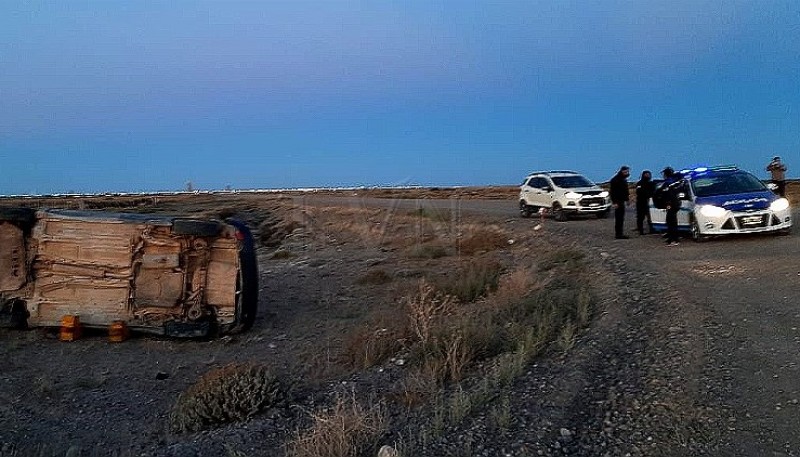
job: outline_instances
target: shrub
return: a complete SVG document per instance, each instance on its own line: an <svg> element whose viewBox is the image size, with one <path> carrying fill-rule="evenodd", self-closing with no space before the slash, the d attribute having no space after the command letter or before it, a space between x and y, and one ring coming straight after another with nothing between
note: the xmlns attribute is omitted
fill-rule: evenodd
<svg viewBox="0 0 800 457"><path fill-rule="evenodd" d="M453 310L455 302L454 298L437 291L423 279L419 284L419 289L418 294L405 298L411 328L423 346L430 342L431 336L436 320L449 313Z"/></svg>
<svg viewBox="0 0 800 457"><path fill-rule="evenodd" d="M356 457L367 454L374 455L377 451L378 441L386 429L386 422L385 411L381 404L370 405L366 407L359 404L353 396L349 398L339 395L332 408L312 415L313 422L311 428L303 432L298 432L297 436L288 444L288 455L294 457Z"/></svg>
<svg viewBox="0 0 800 457"><path fill-rule="evenodd" d="M218 424L245 420L251 417L265 407L277 404L283 399L283 390L279 381L264 366L252 364L231 364L208 373L179 396L170 414L170 421L172 429L179 432L196 431L206 427Z"/></svg>
<svg viewBox="0 0 800 457"><path fill-rule="evenodd" d="M408 255L409 257L419 259L436 259L444 257L448 255L447 249L441 243L429 243L416 244L409 250Z"/></svg>
<svg viewBox="0 0 800 457"><path fill-rule="evenodd" d="M558 267L563 267L569 270L573 270L584 265L585 255L583 252L573 248L563 248L549 253L544 256L539 263L539 271L548 271Z"/></svg>
<svg viewBox="0 0 800 457"><path fill-rule="evenodd" d="M478 229L461 239L458 244L458 252L465 255L473 255L480 252L490 252L508 246L508 238L500 232L484 229Z"/></svg>
<svg viewBox="0 0 800 457"><path fill-rule="evenodd" d="M392 356L398 353L402 348L402 341L404 337L401 333L406 329L401 329L399 333L391 330L387 328L381 328L363 327L350 334L345 343L345 349L344 356L348 364L353 367L359 369L369 368L382 363Z"/></svg>
<svg viewBox="0 0 800 457"><path fill-rule="evenodd" d="M388 283L392 281L392 276L388 274L385 270L381 269L375 269L369 271L356 281L360 284L368 284L379 285Z"/></svg>
<svg viewBox="0 0 800 457"><path fill-rule="evenodd" d="M463 303L469 303L497 288L501 272L501 265L497 262L481 260L469 262L466 266L459 269L451 280L442 283L439 288L446 294L456 297Z"/></svg>

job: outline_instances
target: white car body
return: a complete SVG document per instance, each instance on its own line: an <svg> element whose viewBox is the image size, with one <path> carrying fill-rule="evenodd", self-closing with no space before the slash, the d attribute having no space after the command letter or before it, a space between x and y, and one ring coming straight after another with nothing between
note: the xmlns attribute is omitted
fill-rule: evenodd
<svg viewBox="0 0 800 457"><path fill-rule="evenodd" d="M543 209L552 213L555 219L562 221L566 220L570 214L592 214L602 217L607 215L611 205L609 193L578 173L571 171L549 171L531 173L525 179L520 187L519 204L521 215L527 217L536 212Z"/></svg>
<svg viewBox="0 0 800 457"><path fill-rule="evenodd" d="M792 225L791 209L788 200L775 194L757 178L751 174L735 167L720 167L710 168L702 167L679 172L682 176L681 180L675 184L681 198L681 207L678 213L678 230L690 232L693 239L698 240L710 236L744 233L777 232L788 232ZM653 227L658 230L666 230L666 210L655 208L651 199L650 210Z"/></svg>

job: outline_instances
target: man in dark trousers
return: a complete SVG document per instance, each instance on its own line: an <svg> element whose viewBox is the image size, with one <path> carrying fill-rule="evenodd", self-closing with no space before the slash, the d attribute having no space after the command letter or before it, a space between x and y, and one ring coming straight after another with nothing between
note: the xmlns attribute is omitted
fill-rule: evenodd
<svg viewBox="0 0 800 457"><path fill-rule="evenodd" d="M648 170L643 170L640 180L636 184L636 218L637 230L640 235L644 235L644 220L647 219L648 229L648 233L653 233L652 222L649 209L649 202L653 195L655 190L655 184L652 180L652 173Z"/></svg>
<svg viewBox="0 0 800 457"><path fill-rule="evenodd" d="M615 176L610 181L610 194L612 205L615 210L615 239L627 239L630 238L623 233L625 212L629 199L629 190L627 180L630 174L630 170L628 166L622 166Z"/></svg>
<svg viewBox="0 0 800 457"><path fill-rule="evenodd" d="M661 172L664 179L662 186L667 191L666 220L667 229L666 238L666 242L668 246L676 246L679 244L678 225L677 217L681 204L678 189L680 183L681 175L675 173L671 167L667 167Z"/></svg>

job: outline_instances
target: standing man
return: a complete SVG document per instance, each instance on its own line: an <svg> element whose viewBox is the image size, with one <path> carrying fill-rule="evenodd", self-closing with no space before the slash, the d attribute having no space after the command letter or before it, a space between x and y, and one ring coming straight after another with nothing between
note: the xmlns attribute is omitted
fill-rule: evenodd
<svg viewBox="0 0 800 457"><path fill-rule="evenodd" d="M616 174L610 181L610 195L613 206L615 210L615 239L627 239L630 238L623 233L625 212L629 199L629 190L627 180L630 174L630 170L628 166L623 165Z"/></svg>
<svg viewBox="0 0 800 457"><path fill-rule="evenodd" d="M678 188L681 176L675 172L671 167L667 167L661 172L664 179L662 187L666 192L667 197L666 214L666 223L667 227L666 240L667 246L676 246L679 244L678 225L677 215L680 209L681 203L678 193Z"/></svg>
<svg viewBox="0 0 800 457"><path fill-rule="evenodd" d="M636 219L637 229L640 235L644 235L644 220L647 219L648 229L648 233L653 233L652 222L649 209L649 202L653 195L655 190L655 184L652 180L652 173L648 170L643 170L640 180L636 184Z"/></svg>
<svg viewBox="0 0 800 457"><path fill-rule="evenodd" d="M781 197L785 197L785 188L786 184L785 179L785 173L787 169L786 165L782 163L779 156L775 156L767 166L765 171L769 171L771 175L771 180L777 187L777 192Z"/></svg>

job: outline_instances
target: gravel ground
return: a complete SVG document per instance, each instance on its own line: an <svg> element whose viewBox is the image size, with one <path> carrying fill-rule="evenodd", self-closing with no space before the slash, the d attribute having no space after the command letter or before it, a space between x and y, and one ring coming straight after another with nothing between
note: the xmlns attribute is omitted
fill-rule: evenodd
<svg viewBox="0 0 800 457"><path fill-rule="evenodd" d="M797 425L796 343L797 314L790 310L798 277L784 243L792 243L791 237L717 241L667 250L655 235L620 242L610 239L612 221L581 220L560 224L549 221L534 237L531 229L538 221L517 219L504 202L477 202L457 206L461 222L502 225L518 242L506 255L512 261L553 245L578 246L586 252L596 281L597 309L592 323L566 352L552 347L529 366L511 385L491 391L489 401L457 424L430 432L435 408L389 409L390 427L382 441L416 456L653 455L795 455L799 440L786 431ZM356 280L366 271L379 266L398 278L414 278L423 271L446 269L446 261L400 262L380 243L368 245L345 239L311 238L299 231L282 241L281 248L293 252L291 259L274 259L275 247L260 248L261 310L254 329L240 336L202 342L136 338L122 345L109 345L100 334L72 344L61 344L45 331L0 331L0 357L7 363L0 376L0 455L234 456L283 456L286 442L309 423L309 413L331 402L334 393L351 390L366 398L382 395L404 375L406 368L393 362L373 369L356 372L339 367L332 348L342 345L342 335L354 322L371 317L363 311L408 292L400 279L381 287L362 286ZM264 362L296 385L289 407L271 408L246 421L190 434L173 434L166 428L167 416L178 395L207 371L231 362ZM758 256L787 256L778 271L785 282L772 282L768 305L760 300ZM721 253L724 243L744 248L739 255ZM394 201L383 205L418 208L419 203ZM766 330L770 325L783 329L776 337ZM372 207L376 203L360 200L358 207ZM315 204L304 198L306 210ZM205 211L220 203L205 203Z"/></svg>

